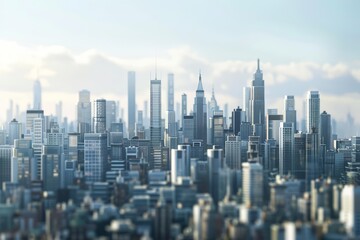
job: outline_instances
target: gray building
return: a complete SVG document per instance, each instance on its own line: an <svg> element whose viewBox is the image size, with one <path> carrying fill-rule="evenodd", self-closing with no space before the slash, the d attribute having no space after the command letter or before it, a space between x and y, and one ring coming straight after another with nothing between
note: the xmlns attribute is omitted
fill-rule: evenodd
<svg viewBox="0 0 360 240"><path fill-rule="evenodd" d="M204 92L202 84L201 74L199 74L199 79L198 86L196 92L196 96L194 100L193 114L194 116L195 126L194 139L198 139L203 140L204 145L205 144L207 143L207 112L206 99L204 95Z"/></svg>
<svg viewBox="0 0 360 240"><path fill-rule="evenodd" d="M161 80L154 79L156 80L151 80L150 87L150 141L152 149L152 155L150 163L150 169L161 169L162 162L161 155L162 141L161 130L162 126L161 111Z"/></svg>
<svg viewBox="0 0 360 240"><path fill-rule="evenodd" d="M286 95L284 98L284 122L291 123L295 124L294 125L294 132L296 132L297 128L297 122L295 106L295 101L294 96L290 95Z"/></svg>
<svg viewBox="0 0 360 240"><path fill-rule="evenodd" d="M44 145L42 149L42 158L41 156L42 164L42 170L41 179L43 182L43 187L44 191L51 191L55 192L60 188L61 184L61 167L63 163L62 154L60 153L62 153L61 149L59 145Z"/></svg>
<svg viewBox="0 0 360 240"><path fill-rule="evenodd" d="M135 129L136 115L135 117L136 111L136 81L135 72L133 71L129 71L128 74L128 127L129 139L130 139L135 136Z"/></svg>
<svg viewBox="0 0 360 240"><path fill-rule="evenodd" d="M41 110L42 108L42 93L41 84L39 80L37 80L34 82L33 91L33 110Z"/></svg>
<svg viewBox="0 0 360 240"><path fill-rule="evenodd" d="M91 131L91 109L90 92L87 90L81 90L79 93L79 98L77 106L77 124L78 122L77 131L83 136L84 133L90 133Z"/></svg>
<svg viewBox="0 0 360 240"><path fill-rule="evenodd" d="M104 99L98 99L94 101L93 116L93 132L96 133L105 133L106 131L106 100Z"/></svg>
<svg viewBox="0 0 360 240"><path fill-rule="evenodd" d="M107 134L87 133L84 140L84 171L85 177L87 182L95 182L104 181L105 177L105 172L108 164L107 159Z"/></svg>
<svg viewBox="0 0 360 240"><path fill-rule="evenodd" d="M329 150L333 149L332 138L331 115L325 111L321 113L320 118L320 144L324 144L326 145L326 149Z"/></svg>
<svg viewBox="0 0 360 240"><path fill-rule="evenodd" d="M184 94L182 94L181 101L181 128L183 128L183 120L185 115L186 117L187 113L187 96L184 92Z"/></svg>
<svg viewBox="0 0 360 240"><path fill-rule="evenodd" d="M320 96L318 91L310 91L307 93L306 106L306 129L307 133L313 133L312 128L315 128L316 133L319 134L320 122L319 120L320 116Z"/></svg>
<svg viewBox="0 0 360 240"><path fill-rule="evenodd" d="M280 123L279 134L279 171L280 175L282 175L293 174L294 170L294 130L293 123L291 122L282 122Z"/></svg>
<svg viewBox="0 0 360 240"><path fill-rule="evenodd" d="M12 146L10 145L0 145L0 189L1 189L4 182L10 182L11 180L11 168L12 150Z"/></svg>
<svg viewBox="0 0 360 240"><path fill-rule="evenodd" d="M25 187L30 187L31 180L35 180L37 175L36 168L36 162L34 158L34 152L32 146L32 141L24 139L14 140L14 145L11 164L11 181Z"/></svg>
<svg viewBox="0 0 360 240"><path fill-rule="evenodd" d="M251 122L254 126L254 134L258 136L260 136L260 141L264 143L265 137L265 95L263 75L262 71L260 69L260 62L258 58L257 65L257 69L254 75L254 80L253 78L250 97L250 100Z"/></svg>

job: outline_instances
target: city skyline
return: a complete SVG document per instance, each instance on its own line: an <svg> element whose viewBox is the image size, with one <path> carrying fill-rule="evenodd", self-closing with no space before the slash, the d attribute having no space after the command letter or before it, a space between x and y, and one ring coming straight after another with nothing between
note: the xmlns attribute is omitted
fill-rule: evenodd
<svg viewBox="0 0 360 240"><path fill-rule="evenodd" d="M125 110L125 119L127 119L127 99L126 76L128 71L136 71L136 103L139 110L143 105L143 101L151 99L147 90L156 71L159 79L165 79L169 71L175 74L175 103L181 103L181 94L186 93L189 99L193 99L199 68L202 72L206 97L210 99L212 86L214 86L219 107L228 102L230 109L236 108L242 101L242 87L247 86L256 67L254 63L257 58L261 58L266 89L265 96L267 100L265 108L275 108L282 109L282 99L286 94L295 95L298 116L302 116L302 104L308 90L319 90L322 96L321 109L330 113L334 119L345 122L349 111L359 126L360 114L356 109L360 102L360 66L357 57L360 50L355 41L350 41L360 35L360 30L351 27L358 17L355 10L359 3L355 1L349 1L340 5L326 2L292 4L281 1L274 3L224 3L220 5L212 2L178 3L173 7L161 1L152 1L152 3L123 3L101 4L94 2L87 4L81 1L70 4L66 1L58 4L41 1L37 4L1 1L0 44L1 57L0 79L2 86L0 93L0 104L8 107L10 98L24 111L28 104L32 104L32 87L35 80L40 79L43 93L42 105L47 114L55 113L55 103L63 101L63 115L74 121L78 90L87 89L92 93L92 100L103 98L118 101ZM80 10L78 18L71 14L65 18L61 18L63 10ZM178 8L189 11L189 19L180 11L172 18L166 17ZM256 8L258 17L250 19L251 24L243 24ZM94 20L94 16L103 17L106 13L109 17L103 18L98 24L91 24ZM190 38L185 36L185 31L191 31L194 37ZM159 15L155 18L148 9L154 9ZM151 38L140 38L149 32L153 33ZM339 97L346 104L345 108L338 104ZM126 17L130 20L128 24L121 24ZM225 21L219 16L227 16L231 21ZM164 101L162 110L165 117L166 104ZM166 91L167 84L162 84L162 92ZM309 19L303 16L306 12L311 15ZM276 26L274 31L266 30L272 26ZM291 27L292 23L297 27L295 32ZM0 122L5 121L4 116L0 116ZM121 10L119 14L114 14L114 10ZM50 26L58 30L50 32ZM144 31L135 31L140 26ZM35 34L27 29L36 30ZM93 11L97 6L100 11ZM32 13L32 18L25 18ZM207 10L199 11L205 6ZM131 14L138 17L136 21ZM231 86L238 85L238 89ZM99 85L100 78L103 84Z"/></svg>

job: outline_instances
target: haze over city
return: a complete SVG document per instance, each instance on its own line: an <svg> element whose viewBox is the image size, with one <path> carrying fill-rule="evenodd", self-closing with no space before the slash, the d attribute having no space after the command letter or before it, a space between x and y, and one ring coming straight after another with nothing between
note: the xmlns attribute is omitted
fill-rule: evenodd
<svg viewBox="0 0 360 240"><path fill-rule="evenodd" d="M359 1L237 1L97 1L93 0L63 1L0 1L0 162L0 239L82 239L189 240L222 239L271 240L360 239L360 54Z"/></svg>
<svg viewBox="0 0 360 240"><path fill-rule="evenodd" d="M355 1L348 1L340 6L336 3L307 1L299 3L290 3L286 1L264 2L243 2L231 1L225 2L205 1L168 3L163 1L141 1L125 2L109 1L102 3L95 1L85 1L53 3L45 1L30 2L12 1L1 1L0 16L0 64L0 79L2 84L0 102L2 106L8 106L8 101L13 98L23 112L32 100L32 83L38 78L43 86L44 108L49 113L55 113L55 104L62 100L64 115L75 121L75 105L78 91L85 88L90 90L94 99L101 97L120 101L127 116L126 71L133 70L137 72L137 103L140 110L144 100L149 99L149 80L154 77L156 69L158 78L165 79L167 72L175 72L175 101L180 102L181 93L187 93L192 99L199 69L203 75L204 85L208 99L213 85L220 107L227 102L232 109L240 105L242 97L241 89L249 83L256 66L256 59L261 57L266 87L266 108L281 108L283 96L288 93L296 96L298 113L302 115L302 104L308 90L317 89L322 93L321 107L331 113L334 119L345 123L349 112L359 127L360 114L356 107L360 105L360 64L357 58L360 52L356 39L360 38L360 30L353 25L360 20L356 10L359 4ZM6 121L2 114L0 121Z"/></svg>

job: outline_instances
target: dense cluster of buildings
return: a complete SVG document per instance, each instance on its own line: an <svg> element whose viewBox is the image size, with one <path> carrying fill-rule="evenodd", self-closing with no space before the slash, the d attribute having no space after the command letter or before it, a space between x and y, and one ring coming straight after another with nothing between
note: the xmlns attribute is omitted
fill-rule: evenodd
<svg viewBox="0 0 360 240"><path fill-rule="evenodd" d="M79 91L76 126L69 124L67 118L63 118L61 101L56 107L56 116L46 115L42 109L40 81L36 81L34 87L34 103L19 120L12 117L21 115L9 108L7 115L9 120L0 132L0 238L96 239L299 239L360 239L360 137L352 136L339 140L333 129L331 115L320 109L320 92L308 91L306 102L306 118L298 122L294 96L284 96L284 110L265 109L265 85L259 61L250 87L243 88L243 108L237 107L228 115L227 105L222 111L217 103L213 89L211 99L207 103L200 73L192 109L188 106L186 93L181 96L181 104L174 105L174 74L168 74L166 115L163 115L162 80L150 80L150 102L145 102L143 110L136 110L136 72L128 72L128 117L126 123L116 101L98 99L91 101L90 92L86 90Z"/></svg>

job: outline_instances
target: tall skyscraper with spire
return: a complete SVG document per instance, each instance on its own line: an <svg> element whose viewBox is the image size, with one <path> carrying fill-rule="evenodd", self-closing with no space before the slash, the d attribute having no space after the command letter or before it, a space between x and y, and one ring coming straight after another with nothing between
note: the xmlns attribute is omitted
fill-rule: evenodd
<svg viewBox="0 0 360 240"><path fill-rule="evenodd" d="M254 131L255 135L260 136L260 140L262 143L265 139L265 93L263 75L262 71L260 69L260 61L258 58L257 63L257 69L254 75L254 78L252 82L250 98L250 108L251 113L250 115L252 125L253 123Z"/></svg>
<svg viewBox="0 0 360 240"><path fill-rule="evenodd" d="M203 140L203 142L204 146L207 142L207 112L206 107L207 109L206 103L206 99L204 95L203 84L202 86L201 72L199 75L199 79L198 86L196 92L196 96L194 100L193 115L194 115L195 127L195 131L194 138L196 139Z"/></svg>
<svg viewBox="0 0 360 240"><path fill-rule="evenodd" d="M154 79L156 80L151 80L150 87L150 133L151 149L151 154L150 169L156 169L160 170L162 166L161 157L161 150L162 146L161 135L161 126L162 122L161 115L161 80Z"/></svg>
<svg viewBox="0 0 360 240"><path fill-rule="evenodd" d="M135 77L135 72L133 71L129 71L128 74L128 127L129 139L130 139L135 136L135 124L136 120L135 116L136 112L136 97L135 86L136 82Z"/></svg>
<svg viewBox="0 0 360 240"><path fill-rule="evenodd" d="M37 80L34 82L33 91L33 109L36 110L41 110L42 108L42 93L41 84L39 80Z"/></svg>

